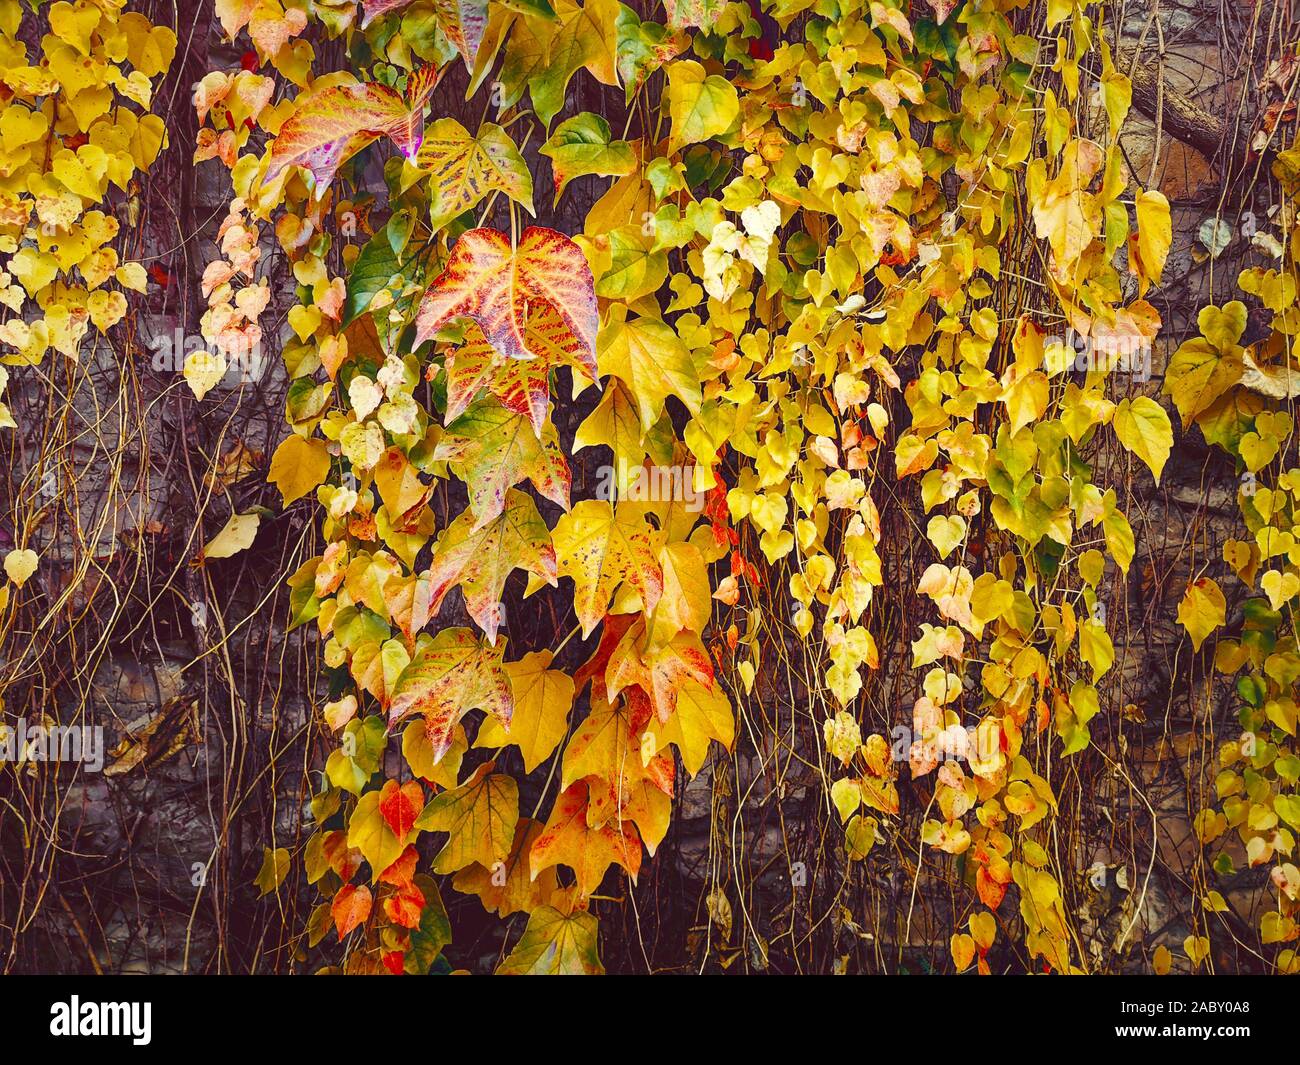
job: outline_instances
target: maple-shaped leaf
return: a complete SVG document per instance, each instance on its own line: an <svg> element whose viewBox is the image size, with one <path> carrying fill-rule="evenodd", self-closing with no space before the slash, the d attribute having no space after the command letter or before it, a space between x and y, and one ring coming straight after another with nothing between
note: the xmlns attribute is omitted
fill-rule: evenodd
<svg viewBox="0 0 1300 1065"><path fill-rule="evenodd" d="M519 942L497 970L497 975L603 975L604 971L598 952L598 921L595 915L585 910L575 910L567 915L551 906L543 906L533 912Z"/></svg>
<svg viewBox="0 0 1300 1065"><path fill-rule="evenodd" d="M556 25L547 33L544 45L545 59L529 79L529 90L536 113L546 127L564 106L569 81L576 72L584 67L602 84L613 86L618 84L617 55L619 38L617 20L622 6L615 0L587 0L580 5L572 0L555 0Z"/></svg>
<svg viewBox="0 0 1300 1065"><path fill-rule="evenodd" d="M661 595L663 578L657 556L654 531L644 518L648 510L645 504L623 501L615 507L605 500L583 500L557 522L553 535L559 575L574 579L574 604L584 637L589 635L604 616L616 588L625 582L638 592L645 611L653 611Z"/></svg>
<svg viewBox="0 0 1300 1065"><path fill-rule="evenodd" d="M545 227L528 227L513 250L507 235L487 227L464 232L454 247L444 271L425 292L417 318L416 345L422 343L455 318L470 318L478 324L488 342L506 357L525 359L537 356L528 346L527 329L530 306L540 303L550 305L562 323L572 359L582 365L592 379L596 380L596 339L599 323L592 273L582 250L568 237Z"/></svg>
<svg viewBox="0 0 1300 1065"><path fill-rule="evenodd" d="M544 823L528 818L521 818L516 828L509 853L500 866L493 868L474 863L459 871L453 881L453 887L461 893L478 895L485 910L504 917L517 912L532 912L549 900L559 887L554 868L544 872L535 880L531 878L528 857L533 844L544 829Z"/></svg>
<svg viewBox="0 0 1300 1065"><path fill-rule="evenodd" d="M643 429L648 430L658 421L668 395L676 395L694 416L700 412L701 392L698 376L690 352L671 326L658 319L636 317L623 321L614 321L600 331L598 339L599 365L601 373L615 376L626 383L635 398Z"/></svg>
<svg viewBox="0 0 1300 1065"><path fill-rule="evenodd" d="M663 644L682 632L702 633L712 616L711 590L706 563L700 551L694 544L684 541L667 543L659 555L664 577L664 592L654 612L650 625L652 641L656 644Z"/></svg>
<svg viewBox="0 0 1300 1065"><path fill-rule="evenodd" d="M452 586L460 586L470 615L494 644L503 618L502 594L507 578L515 568L521 568L552 585L557 584L557 562L549 531L530 495L511 488L506 494L504 509L497 517L480 528L476 528L473 514L467 510L447 527L436 542L427 576L430 583L431 611L436 613Z"/></svg>
<svg viewBox="0 0 1300 1065"><path fill-rule="evenodd" d="M620 497L627 495L644 461L647 451L643 439L645 435L638 412L636 398L624 382L615 378L611 378L597 407L579 426L574 437L573 449L575 453L587 447L600 445L608 447L613 452L616 483Z"/></svg>
<svg viewBox="0 0 1300 1065"><path fill-rule="evenodd" d="M543 833L537 838L530 853L531 876L535 879L545 870L557 864L564 864L574 871L580 896L585 899L598 888L609 866L617 862L635 880L641 867L641 842L634 826L626 822L605 825L594 830L587 825L588 786L579 780L558 796Z"/></svg>
<svg viewBox="0 0 1300 1065"><path fill-rule="evenodd" d="M389 12L408 6L414 0L364 0L363 7L364 13L361 26L364 31L374 20Z"/></svg>
<svg viewBox="0 0 1300 1065"><path fill-rule="evenodd" d="M630 763L618 779L612 781L591 777L585 778L589 790L588 825L595 827L622 820L634 823L648 852L652 857L670 826L675 763L670 754L653 755L645 767L639 767L639 763Z"/></svg>
<svg viewBox="0 0 1300 1065"><path fill-rule="evenodd" d="M634 710L632 705L622 700L611 702L593 693L591 710L585 719L580 723L566 747L563 758L561 788L566 789L585 778L594 777L613 783L620 781L626 768L641 766L639 735L647 721L633 719ZM606 818L588 817L589 824Z"/></svg>
<svg viewBox="0 0 1300 1065"><path fill-rule="evenodd" d="M490 192L501 191L533 213L531 174L513 139L498 124L484 123L474 135L455 119L442 117L428 128L414 163L426 175L430 194L430 223L434 231L473 208Z"/></svg>
<svg viewBox="0 0 1300 1065"><path fill-rule="evenodd" d="M661 722L667 722L675 709L678 691L689 678L712 688L714 677L712 662L697 634L683 631L662 645L648 647L644 621L638 620L628 631L613 652L605 675L607 696L610 700L630 685L638 685L649 697L656 715Z"/></svg>
<svg viewBox="0 0 1300 1065"><path fill-rule="evenodd" d="M540 437L549 413L551 394L549 374L553 369L568 365L579 378L590 379L583 364L572 359L571 338L567 327L549 303L530 306L526 332L527 342L535 357L529 359L514 359L501 354L486 341L477 325L470 323L464 342L448 354L445 360L447 379L447 421L456 420L482 390L489 390L508 411L528 416L536 434Z"/></svg>
<svg viewBox="0 0 1300 1065"><path fill-rule="evenodd" d="M511 681L514 700L514 715L508 731L493 719L486 720L479 730L474 747L498 748L511 744L518 746L523 756L526 772L530 773L548 757L567 733L569 716L575 693L575 681L565 672L550 668L553 658L549 650L528 653L519 661L505 664Z"/></svg>
<svg viewBox="0 0 1300 1065"><path fill-rule="evenodd" d="M470 508L475 518L474 529L479 529L497 517L505 507L507 491L523 479L528 478L541 495L568 510L571 474L552 425L546 425L540 438L534 434L529 419L507 409L494 399L478 401L447 427L447 432L439 442L433 457L435 461L449 461L452 471L467 485Z"/></svg>
<svg viewBox="0 0 1300 1065"><path fill-rule="evenodd" d="M396 683L388 718L390 728L404 718L417 714L423 715L434 764L438 763L453 745L457 725L470 709L484 709L508 726L512 715L513 700L509 679L503 667L504 642L499 646L485 645L470 629L458 627L443 630L433 637L421 633L411 661Z"/></svg>
<svg viewBox="0 0 1300 1065"><path fill-rule="evenodd" d="M273 142L265 182L274 181L288 166L299 165L313 173L316 198L321 198L339 167L349 158L381 137L388 137L405 157L414 160L423 139L423 108L438 79L438 69L430 65L410 74L406 96L383 84L354 82L332 85L309 92L295 102L294 112L285 120Z"/></svg>
<svg viewBox="0 0 1300 1065"><path fill-rule="evenodd" d="M416 819L415 827L423 831L449 832L449 840L433 860L432 871L441 874L454 872L476 862L490 869L507 857L519 817L517 784L509 775L492 773L496 763L490 761L480 766L462 786L435 796Z"/></svg>
<svg viewBox="0 0 1300 1065"><path fill-rule="evenodd" d="M699 772L707 757L710 744L715 739L730 751L735 739L735 722L729 701L721 685L715 684L712 688L688 679L678 691L675 711L666 723L652 720L647 729L655 740L655 750L660 751L670 743L677 747L687 772L693 776Z"/></svg>
<svg viewBox="0 0 1300 1065"><path fill-rule="evenodd" d="M651 854L665 835L670 817L675 772L672 757L664 753L645 757L642 740L650 714L649 701L642 698L611 704L593 693L591 713L578 727L565 750L562 771L562 788L580 779L588 788L586 825L593 829L627 820L636 824Z"/></svg>

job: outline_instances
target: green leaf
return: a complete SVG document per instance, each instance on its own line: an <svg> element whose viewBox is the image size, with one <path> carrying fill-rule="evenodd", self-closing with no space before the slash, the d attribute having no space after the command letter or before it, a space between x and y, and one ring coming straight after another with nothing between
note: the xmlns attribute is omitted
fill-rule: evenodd
<svg viewBox="0 0 1300 1065"><path fill-rule="evenodd" d="M385 231L379 231L361 250L347 278L347 290L342 324L346 325L367 309L376 295L388 286L391 280L401 272L402 264Z"/></svg>
<svg viewBox="0 0 1300 1065"><path fill-rule="evenodd" d="M541 154L551 158L556 201L558 201L568 183L576 177L587 175L622 176L630 173L636 168L636 158L630 143L623 140L613 140L609 124L603 117L587 112L583 112L561 123L546 143L539 149Z"/></svg>
<svg viewBox="0 0 1300 1065"><path fill-rule="evenodd" d="M543 906L532 913L521 939L497 971L500 975L601 975L604 971L598 952L598 921L593 913L578 910L566 916L551 906Z"/></svg>

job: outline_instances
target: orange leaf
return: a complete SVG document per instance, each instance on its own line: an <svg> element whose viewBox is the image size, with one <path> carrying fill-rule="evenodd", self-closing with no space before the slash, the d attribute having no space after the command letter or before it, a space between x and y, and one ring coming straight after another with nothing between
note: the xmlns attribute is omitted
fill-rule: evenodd
<svg viewBox="0 0 1300 1065"><path fill-rule="evenodd" d="M562 863L573 869L581 897L586 898L598 888L610 864L619 863L635 880L640 868L641 843L635 828L628 822L608 824L594 830L587 827L588 790L586 783L581 781L571 786L558 797L544 830L533 845L530 857L531 874L534 879L547 868Z"/></svg>
<svg viewBox="0 0 1300 1065"><path fill-rule="evenodd" d="M373 900L369 888L364 885L357 886L349 884L343 886L335 896L331 906L331 912L340 941L350 932L364 922L370 915Z"/></svg>

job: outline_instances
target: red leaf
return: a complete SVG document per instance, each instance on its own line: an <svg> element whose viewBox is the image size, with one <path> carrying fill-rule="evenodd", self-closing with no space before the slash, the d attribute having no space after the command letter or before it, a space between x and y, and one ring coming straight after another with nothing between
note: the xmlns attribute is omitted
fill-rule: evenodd
<svg viewBox="0 0 1300 1065"><path fill-rule="evenodd" d="M996 911L1002 902L1007 890L1007 886L996 881L990 876L986 867L981 866L977 869L976 878L977 891L982 902L991 910Z"/></svg>
<svg viewBox="0 0 1300 1065"><path fill-rule="evenodd" d="M400 839L409 832L424 803L423 791L418 781L410 780L399 786L396 781L388 780L383 786L379 806L380 813L394 834Z"/></svg>

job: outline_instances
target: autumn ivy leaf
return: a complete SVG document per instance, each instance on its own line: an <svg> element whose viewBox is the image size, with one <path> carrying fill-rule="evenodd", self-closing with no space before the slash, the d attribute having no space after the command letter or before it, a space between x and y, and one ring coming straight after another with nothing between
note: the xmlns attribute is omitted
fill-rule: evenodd
<svg viewBox="0 0 1300 1065"><path fill-rule="evenodd" d="M369 917L373 902L373 897L369 888L364 885L345 884L336 894L331 904L330 910L340 941Z"/></svg>
<svg viewBox="0 0 1300 1065"><path fill-rule="evenodd" d="M1143 396L1132 400L1124 399L1117 407L1112 421L1119 439L1125 448L1140 458L1151 470L1158 486L1163 468L1172 448L1172 428L1167 414L1160 405L1148 397Z"/></svg>
<svg viewBox="0 0 1300 1065"><path fill-rule="evenodd" d="M650 623L653 644L662 645L681 632L703 633L712 615L711 587L706 562L698 547L688 542L674 542L666 545L661 552L660 559L663 575L663 593L653 613Z"/></svg>
<svg viewBox="0 0 1300 1065"><path fill-rule="evenodd" d="M636 157L631 144L622 140L613 140L609 123L601 116L588 112L583 112L562 122L538 151L551 159L555 196L558 201L568 183L576 177L588 175L619 176L631 173L636 167Z"/></svg>
<svg viewBox="0 0 1300 1065"><path fill-rule="evenodd" d="M687 680L693 680L708 687L712 686L714 678L711 660L698 635L692 632L681 632L666 643L653 647L645 647L646 633L644 622L639 621L630 628L612 654L606 673L607 698L612 699L626 687L634 684L648 695L657 717L662 722L668 722L676 706L677 693Z"/></svg>
<svg viewBox="0 0 1300 1065"><path fill-rule="evenodd" d="M272 849L264 847L264 857L254 883L259 890L259 897L272 893L282 884L291 866L291 860L287 848Z"/></svg>
<svg viewBox="0 0 1300 1065"><path fill-rule="evenodd" d="M433 860L432 871L441 874L454 872L476 862L490 868L507 857L519 817L517 784L510 776L492 772L495 762L487 762L479 767L462 786L435 796L416 819L415 826L422 831L449 832L449 839Z"/></svg>
<svg viewBox="0 0 1300 1065"><path fill-rule="evenodd" d="M240 514L234 514L211 540L203 547L203 559L221 559L228 558L250 547L255 539L260 524L261 514L256 511Z"/></svg>
<svg viewBox="0 0 1300 1065"><path fill-rule="evenodd" d="M493 399L476 403L448 427L434 454L434 461L449 461L452 470L468 487L470 508L475 518L474 530L480 529L498 516L505 507L507 490L527 477L542 495L564 509L568 509L571 474L558 443L558 437L553 426L545 425L541 440L535 435L528 418L512 412Z"/></svg>
<svg viewBox="0 0 1300 1065"><path fill-rule="evenodd" d="M598 952L598 921L594 914L579 909L567 915L550 906L543 906L531 913L524 934L496 972L500 975L601 975L605 972Z"/></svg>
<svg viewBox="0 0 1300 1065"><path fill-rule="evenodd" d="M667 27L652 21L642 21L635 11L625 4L620 4L616 21L618 74L625 87L625 101L629 103L650 75L689 48L689 36L682 33L672 33Z"/></svg>
<svg viewBox="0 0 1300 1065"><path fill-rule="evenodd" d="M534 843L544 829L544 823L528 818L521 818L516 827L509 854L500 865L492 868L475 863L465 867L454 876L453 887L461 893L478 895L485 910L504 917L517 912L533 912L548 901L559 888L554 868L543 872L536 880L531 878L528 857Z"/></svg>
<svg viewBox="0 0 1300 1065"><path fill-rule="evenodd" d="M311 172L315 182L315 197L321 198L339 167L349 158L381 137L388 137L407 159L414 159L423 138L423 108L439 77L437 68L430 66L410 74L406 96L383 84L354 82L333 85L306 93L295 102L295 108L279 130L271 146L270 162L264 180L273 183L288 166L299 165Z"/></svg>
<svg viewBox="0 0 1300 1065"><path fill-rule="evenodd" d="M579 426L574 437L573 452L578 452L584 448L599 445L609 447L613 453L616 482L620 495L626 495L644 461L647 452L643 442L643 430L636 399L628 385L616 378L612 378L595 410Z"/></svg>
<svg viewBox="0 0 1300 1065"><path fill-rule="evenodd" d="M455 119L442 117L429 128L414 162L426 178L430 197L430 226L436 231L475 206L490 192L499 190L533 214L531 173L513 140L498 124L484 123L474 135Z"/></svg>
<svg viewBox="0 0 1300 1065"><path fill-rule="evenodd" d="M536 435L541 437L551 404L550 372L561 366L569 366L575 374L575 380L591 380L586 365L572 360L573 350L567 327L549 304L530 306L525 335L529 348L536 356L530 360L505 357L488 343L477 326L471 322L466 332L465 342L446 355L447 391L446 417L449 422L459 417L479 392L487 388L508 411L528 415Z"/></svg>
<svg viewBox="0 0 1300 1065"><path fill-rule="evenodd" d="M328 476L331 462L325 441L320 439L309 439L292 433L277 448L272 458L267 479L281 491L283 504L286 506L317 488Z"/></svg>
<svg viewBox="0 0 1300 1065"><path fill-rule="evenodd" d="M1129 241L1129 265L1139 282L1139 296L1144 295L1150 284L1160 282L1165 262L1172 243L1172 231L1169 202L1162 192L1154 190L1144 190L1135 197L1137 232Z"/></svg>
<svg viewBox="0 0 1300 1065"><path fill-rule="evenodd" d="M493 643L503 620L502 596L506 580L515 568L521 568L552 585L557 583L557 563L548 528L530 496L515 489L506 492L504 510L485 526L476 528L472 511L463 513L445 529L436 543L428 572L432 614L437 612L449 590L458 584L463 593L467 611Z"/></svg>
<svg viewBox="0 0 1300 1065"><path fill-rule="evenodd" d="M596 292L598 296L630 303L657 292L667 278L669 270L667 252L657 249L654 237L647 233L641 225L627 225L616 229L608 236L609 264L596 281Z"/></svg>
<svg viewBox="0 0 1300 1065"><path fill-rule="evenodd" d="M670 116L672 121L671 144L674 149L707 140L728 131L739 115L739 99L735 86L725 78L715 74L707 75L703 66L694 60L682 60L668 67L668 85L667 94Z"/></svg>
<svg viewBox="0 0 1300 1065"><path fill-rule="evenodd" d="M359 851L371 867L372 881L377 881L382 873L401 855L406 846L406 833L396 834L381 808L386 798L391 807L395 800L400 802L411 797L403 794L396 781L386 781L384 791L372 790L360 796L348 822L347 845ZM413 823L414 815L407 824Z"/></svg>
<svg viewBox="0 0 1300 1065"><path fill-rule="evenodd" d="M545 43L545 58L528 82L534 109L544 126L548 126L556 114L563 108L568 84L574 73L585 67L601 84L613 86L618 84L616 57L617 38L616 23L619 0L587 0L580 6L571 0L560 0L554 5L559 23L547 36Z"/></svg>
<svg viewBox="0 0 1300 1065"><path fill-rule="evenodd" d="M389 286L393 279L402 273L402 263L398 254L393 248L386 232L381 231L363 246L347 276L343 318L343 325L349 325L360 315L368 309L375 296Z"/></svg>
<svg viewBox="0 0 1300 1065"><path fill-rule="evenodd" d="M397 781L391 779L386 781L380 793L379 811L388 826L395 836L402 839L409 833L418 814L423 808L425 800L423 790L417 780L408 780L399 785Z"/></svg>
<svg viewBox="0 0 1300 1065"><path fill-rule="evenodd" d="M469 230L457 241L445 270L426 291L417 316L416 344L424 342L450 321L462 317L474 319L491 345L507 357L524 359L536 356L528 345L529 304L545 303L555 311L567 332L567 347L573 359L588 369L589 377L596 379L596 336L599 324L593 278L585 256L572 239L545 227L529 227L513 251L508 236L488 228Z"/></svg>
<svg viewBox="0 0 1300 1065"><path fill-rule="evenodd" d="M600 331L598 342L600 372L617 377L626 383L635 398L643 429L649 429L658 421L668 395L676 395L692 415L700 412L701 392L698 376L689 351L671 326L656 318L635 317L627 320L612 322Z"/></svg>
<svg viewBox="0 0 1300 1065"><path fill-rule="evenodd" d="M605 500L583 500L559 520L553 534L559 575L574 580L574 606L585 637L592 632L604 616L616 588L625 582L639 594L645 611L653 611L662 593L663 579L654 543L653 531L646 521L647 507L643 504L625 501L615 507Z"/></svg>
<svg viewBox="0 0 1300 1065"><path fill-rule="evenodd" d="M687 680L678 691L675 711L666 723L652 720L646 730L654 737L656 753L671 743L678 748L687 772L693 776L702 768L712 741L716 740L730 751L735 739L735 721L727 695L719 683L709 687L694 680Z"/></svg>
<svg viewBox="0 0 1300 1065"><path fill-rule="evenodd" d="M1202 309L1197 317L1201 335L1184 342L1172 355L1166 368L1164 392L1172 397L1186 427L1192 420L1211 408L1225 393L1241 380L1244 372L1243 348L1238 344L1247 324L1246 306L1239 301L1231 301L1221 308L1211 305Z"/></svg>
<svg viewBox="0 0 1300 1065"><path fill-rule="evenodd" d="M625 822L617 825L606 824L595 830L587 825L588 787L581 780L561 793L556 801L543 833L537 838L530 853L531 876L535 879L545 870L557 864L564 864L574 871L580 896L585 899L599 887L609 866L616 863L625 869L635 881L640 869L641 843L635 829Z"/></svg>
<svg viewBox="0 0 1300 1065"><path fill-rule="evenodd" d="M457 726L453 733L451 746L441 760L435 761L424 719L412 720L405 728L402 735L402 754L413 774L446 789L455 788L459 782L459 773L463 757L468 748L468 740L463 726Z"/></svg>
<svg viewBox="0 0 1300 1065"><path fill-rule="evenodd" d="M388 714L389 727L414 714L423 715L434 764L439 763L452 746L457 725L470 709L481 709L495 716L508 726L512 716L513 702L509 679L503 667L504 644L495 647L483 644L469 628L444 629L431 639L427 634L420 634L411 663L398 679Z"/></svg>
<svg viewBox="0 0 1300 1065"><path fill-rule="evenodd" d="M1226 621L1226 600L1218 585L1212 578L1202 577L1190 582L1178 609L1178 621L1187 631L1192 640L1194 649L1198 651L1206 638Z"/></svg>
<svg viewBox="0 0 1300 1065"><path fill-rule="evenodd" d="M642 713L642 722L632 722L633 704L623 700L609 701L596 691L593 695L591 710L578 726L565 749L562 761L561 789L568 789L571 785L588 778L596 778L618 785L625 773L641 766L639 742L634 733L639 733L647 715ZM587 823L598 821L588 811Z"/></svg>
<svg viewBox="0 0 1300 1065"><path fill-rule="evenodd" d="M505 668L510 678L514 701L513 719L508 730L494 719L487 719L480 728L474 746L496 748L512 745L518 746L524 759L525 771L530 773L551 755L568 731L569 715L574 700L575 682L565 671L550 668L553 658L552 652L544 650L527 654L520 661L507 663Z"/></svg>

